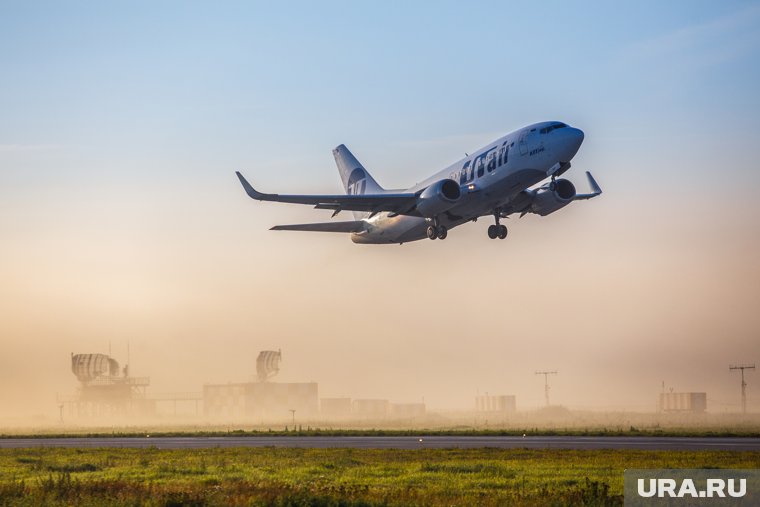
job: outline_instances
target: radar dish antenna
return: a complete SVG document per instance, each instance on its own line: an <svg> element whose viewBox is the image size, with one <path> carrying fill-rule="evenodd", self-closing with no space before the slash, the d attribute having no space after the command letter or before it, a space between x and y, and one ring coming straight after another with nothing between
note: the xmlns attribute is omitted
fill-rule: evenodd
<svg viewBox="0 0 760 507"><path fill-rule="evenodd" d="M265 382L276 375L279 371L279 364L281 360L281 350L276 351L261 351L258 356L256 363L257 379L261 382Z"/></svg>
<svg viewBox="0 0 760 507"><path fill-rule="evenodd" d="M84 384L88 384L96 381L113 379L119 376L119 363L114 359L104 354L71 354L71 363L72 371L79 381Z"/></svg>

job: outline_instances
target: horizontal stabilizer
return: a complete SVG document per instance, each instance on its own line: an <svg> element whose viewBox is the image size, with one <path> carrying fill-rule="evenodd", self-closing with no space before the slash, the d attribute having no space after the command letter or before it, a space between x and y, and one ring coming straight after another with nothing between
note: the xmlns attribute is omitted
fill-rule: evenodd
<svg viewBox="0 0 760 507"><path fill-rule="evenodd" d="M358 221L328 222L324 223L297 224L287 225L280 225L272 227L270 230L311 231L318 232L327 232L350 233L363 231L365 227L365 222L360 220Z"/></svg>

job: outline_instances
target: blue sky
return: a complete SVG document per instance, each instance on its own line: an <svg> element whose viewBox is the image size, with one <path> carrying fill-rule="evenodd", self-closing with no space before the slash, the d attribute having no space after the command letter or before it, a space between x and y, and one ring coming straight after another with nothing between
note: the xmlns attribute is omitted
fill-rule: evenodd
<svg viewBox="0 0 760 507"><path fill-rule="evenodd" d="M517 393L520 406L542 403L542 384L523 384L534 369L557 368L568 376L555 392L569 404L604 407L623 394L633 407L646 407L666 374L684 389L708 389L730 404L735 382L720 369L705 386L704 372L736 358L760 358L757 342L760 240L758 117L760 113L760 12L759 2L303 2L0 2L0 222L0 318L11 355L50 351L39 363L60 384L74 383L63 360L70 351L102 351L106 339L134 342L133 353L152 374L159 390L184 390L174 379L229 381L230 357L217 353L219 343L233 352L242 373L261 347L283 347L293 369L322 382L325 395L405 396L410 389L378 381L393 367L393 378L427 378L417 393L434 405L466 406L474 389ZM542 120L562 120L586 131L586 139L567 176L585 190L584 169L593 171L606 194L546 218L512 221L508 245L486 243L483 221L454 230L445 243L421 242L394 249L356 247L343 236L280 234L266 230L273 224L327 220L330 215L302 207L255 203L245 197L232 171L241 169L260 190L276 192L336 192L341 188L330 149L344 142L386 188L409 186L508 131ZM501 318L478 318L474 324L449 322L451 304L464 300L488 316L494 307ZM451 386L464 342L486 362ZM25 374L9 359L0 359L0 386ZM166 371L158 358L178 355L188 367L180 373ZM317 358L334 357L338 350L348 359L342 375ZM414 354L433 354L422 376ZM663 358L683 352L687 357L676 369ZM368 308L382 314L365 329ZM325 291L350 293L350 297L325 298ZM29 387L43 399L50 386ZM356 343L357 327L366 332L366 342ZM20 400L7 386L1 395ZM399 360L397 347L411 350ZM651 361L654 346L663 359ZM615 382L598 382L615 372Z"/></svg>
<svg viewBox="0 0 760 507"><path fill-rule="evenodd" d="M0 105L4 112L0 138L3 145L62 149L70 156L127 158L139 164L169 158L208 178L210 165L269 164L287 154L302 164L330 164L329 148L342 142L376 158L395 185L409 184L406 156L429 171L474 145L451 143L434 154L410 152L409 143L481 135L495 135L533 121L557 117L584 128L590 136L613 136L621 144L658 131L671 142L714 135L714 125L735 125L735 138L751 139L753 115L758 109L758 27L760 8L757 3L659 2L629 4L548 2L534 5L479 3L464 8L460 3L307 3L277 6L266 3L8 3L4 5L0 34L4 78L0 84ZM302 177L311 185L325 180L311 168L303 168Z"/></svg>

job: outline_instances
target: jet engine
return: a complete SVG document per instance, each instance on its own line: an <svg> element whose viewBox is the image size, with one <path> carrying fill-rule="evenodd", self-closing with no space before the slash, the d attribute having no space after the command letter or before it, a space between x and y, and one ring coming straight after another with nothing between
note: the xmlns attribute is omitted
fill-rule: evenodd
<svg viewBox="0 0 760 507"><path fill-rule="evenodd" d="M432 218L454 206L461 197L461 191L458 183L451 179L443 179L432 184L422 191L418 198L416 208L420 215L426 218Z"/></svg>
<svg viewBox="0 0 760 507"><path fill-rule="evenodd" d="M569 180L563 179L558 179L553 182L537 189L534 195L529 211L538 215L545 216L559 210L573 201L576 195L576 190L573 184Z"/></svg>

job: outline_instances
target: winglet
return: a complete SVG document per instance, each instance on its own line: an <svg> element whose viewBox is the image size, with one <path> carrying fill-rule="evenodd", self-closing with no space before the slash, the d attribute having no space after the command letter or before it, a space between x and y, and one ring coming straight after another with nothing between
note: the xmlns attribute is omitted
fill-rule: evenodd
<svg viewBox="0 0 760 507"><path fill-rule="evenodd" d="M592 193L586 194L577 194L574 198L574 200L583 200L590 199L599 195L603 192L593 177L590 172L587 171L586 174L589 184L592 190Z"/></svg>
<svg viewBox="0 0 760 507"><path fill-rule="evenodd" d="M265 195L255 190L249 183L242 175L239 171L236 171L236 175L237 175L242 185L246 192L251 198L259 200L264 200Z"/></svg>
<svg viewBox="0 0 760 507"><path fill-rule="evenodd" d="M603 192L592 175L588 170L586 174L590 185L595 195L599 195Z"/></svg>

